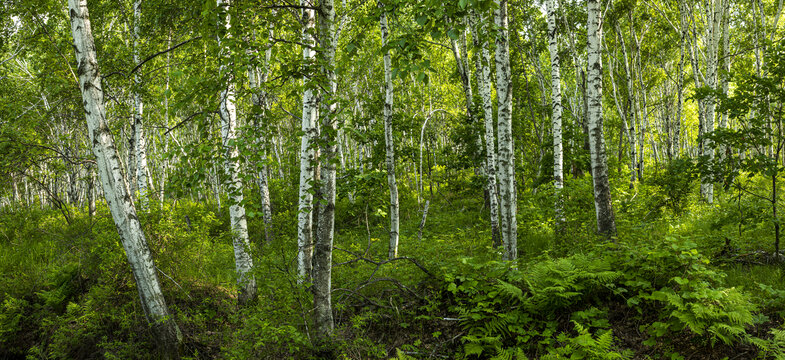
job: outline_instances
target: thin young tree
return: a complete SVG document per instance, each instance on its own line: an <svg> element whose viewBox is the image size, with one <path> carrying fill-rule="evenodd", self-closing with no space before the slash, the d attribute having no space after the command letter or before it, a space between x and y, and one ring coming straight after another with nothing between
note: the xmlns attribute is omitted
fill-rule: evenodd
<svg viewBox="0 0 785 360"><path fill-rule="evenodd" d="M497 178L496 143L493 121L494 117L491 93L490 53L488 49L487 32L485 23L486 17L482 12L480 15L472 14L474 28L472 37L476 48L480 49L476 60L478 87L484 112L484 122L485 132L484 136L486 156L485 168L486 172L492 237L492 246L497 247L501 245L499 225L498 183Z"/></svg>
<svg viewBox="0 0 785 360"><path fill-rule="evenodd" d="M551 97L552 119L553 152L554 162L553 174L554 178L554 186L556 191L555 210L555 220L558 224L564 221L564 216L561 196L560 192L563 187L563 154L562 131L562 111L560 63L556 22L556 0L547 0L547 9L548 47L550 56L551 68Z"/></svg>
<svg viewBox="0 0 785 360"><path fill-rule="evenodd" d="M303 86L301 126L300 166L299 189L298 218L298 252L297 256L298 282L302 282L311 277L312 263L313 196L312 191L313 182L314 144L317 121L317 95L307 73L303 78ZM314 60L315 54L315 40L312 33L315 27L316 18L314 9L306 8L306 0L301 0L300 5L304 7L301 12L303 28L301 34L303 62L310 67Z"/></svg>
<svg viewBox="0 0 785 360"><path fill-rule="evenodd" d="M254 125L259 131L262 126L261 122L265 120L265 116L269 107L268 95L266 85L270 72L270 63L272 55L272 45L268 44L265 49L262 56L256 60L261 61L261 68L254 65L249 65L248 74L250 87L253 92L251 98L252 104L255 106ZM257 181L259 188L260 199L264 224L265 240L268 245L272 240L272 213L270 199L267 158L267 142L262 135L257 140L261 151L265 158L260 165L258 171ZM273 28L268 29L268 37L272 39L273 33Z"/></svg>
<svg viewBox="0 0 785 360"><path fill-rule="evenodd" d="M224 153L224 170L229 179L227 184L227 188L230 205L229 212L235 258L236 272L238 277L237 281L240 288L238 299L241 304L247 303L255 298L257 289L255 278L251 271L253 267L253 260L249 252L250 243L249 243L246 213L243 203L243 185L240 176L240 163L239 152L237 144L237 114L235 100L235 94L234 77L231 70L227 65L228 59L231 55L231 50L226 42L230 39L231 19L229 12L230 1L217 0L218 9L221 13L220 22L225 32L225 40L221 42L221 37L218 38L220 53L219 61L220 65L219 71L225 83L220 94L220 105L219 112L221 120L222 145Z"/></svg>
<svg viewBox="0 0 785 360"><path fill-rule="evenodd" d="M148 181L147 146L147 142L142 121L143 115L143 104L140 93L141 81L139 72L134 72L134 89L133 93L134 103L133 121L134 123L134 143L135 149L129 149L129 151L135 151L136 168L136 177L139 201L143 210L147 210L149 206ZM140 63L139 52L139 48L141 13L141 0L135 0L133 6L133 62L138 65Z"/></svg>
<svg viewBox="0 0 785 360"><path fill-rule="evenodd" d="M616 234L615 217L612 206L607 164L605 141L603 133L602 84L602 67L601 52L602 30L602 15L600 0L587 0L587 11L588 17L587 32L588 71L587 82L588 124L595 208L598 232L605 236L610 237Z"/></svg>
<svg viewBox="0 0 785 360"><path fill-rule="evenodd" d="M395 155L392 126L393 88L391 58L388 46L389 38L389 32L387 18L387 14L383 4L379 3L382 10L380 17L380 25L383 54L384 79L385 83L384 87L385 99L383 112L385 133L385 144L387 176L390 195L390 232L388 258L392 259L397 257L399 237L399 212L398 189L395 174Z"/></svg>
<svg viewBox="0 0 785 360"><path fill-rule="evenodd" d="M333 0L321 0L319 4L318 40L319 44L318 62L321 66L319 76L324 88L319 115L322 128L320 139L320 156L319 163L321 174L319 200L322 203L319 207L317 235L314 246L313 263L313 282L314 320L316 335L320 342L330 338L334 327L331 292L332 255L334 234L336 184L336 137L338 125L337 118L334 114L336 101L335 97L337 84L334 69L337 44L337 35L335 27L335 10Z"/></svg>

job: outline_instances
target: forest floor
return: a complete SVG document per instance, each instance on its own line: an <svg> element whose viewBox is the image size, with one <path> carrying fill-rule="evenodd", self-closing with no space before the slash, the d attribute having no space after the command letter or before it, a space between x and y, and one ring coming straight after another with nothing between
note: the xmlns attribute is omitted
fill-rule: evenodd
<svg viewBox="0 0 785 360"><path fill-rule="evenodd" d="M519 261L514 264L498 261L498 251L491 246L487 212L475 190L445 187L435 191L421 241L417 236L421 214L414 210L402 213L400 260L385 262L387 217L382 192L369 191L355 202L340 198L337 209L333 281L333 299L336 322L334 341L326 347L314 348L311 341L309 288L295 283L292 197L274 198L276 231L273 243L263 244L260 218L250 220L259 297L255 304L241 309L236 303L232 246L225 211L214 206L180 200L140 215L169 305L185 337L181 351L184 358L345 359L522 359L725 359L783 358L785 354L785 280L782 263L770 261L771 236L770 222L747 218L740 232L739 215L766 211L763 205L751 201L739 205L721 197L713 207L689 199L683 208L668 208L651 188L617 192L618 246L594 236L592 212L576 210L591 204L590 193L576 183L566 202L567 222L560 234L554 234L549 218L550 194L522 195L519 211ZM20 209L0 211L0 359L154 358L154 340L139 307L135 286L107 208L92 218L76 210L71 225L55 210ZM414 197L402 195L403 209L421 209Z"/></svg>

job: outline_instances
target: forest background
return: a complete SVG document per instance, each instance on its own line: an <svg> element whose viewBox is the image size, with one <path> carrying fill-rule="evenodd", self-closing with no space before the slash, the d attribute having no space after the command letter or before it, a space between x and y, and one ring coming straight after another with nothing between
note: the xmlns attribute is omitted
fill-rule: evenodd
<svg viewBox="0 0 785 360"><path fill-rule="evenodd" d="M489 359L697 359L785 357L785 293L780 246L780 208L785 139L782 134L785 82L782 1L681 0L409 1L90 0L8 0L0 8L0 358L104 358Z"/></svg>

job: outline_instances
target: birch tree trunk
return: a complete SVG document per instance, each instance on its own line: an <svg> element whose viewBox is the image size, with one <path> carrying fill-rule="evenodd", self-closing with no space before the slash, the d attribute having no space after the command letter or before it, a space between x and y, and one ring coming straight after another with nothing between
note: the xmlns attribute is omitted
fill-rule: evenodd
<svg viewBox="0 0 785 360"><path fill-rule="evenodd" d="M602 87L602 69L601 52L602 30L602 12L599 0L587 0L587 8L588 20L587 24L588 80L587 89L589 137L591 158L592 176L594 189L595 209L599 233L608 237L615 235L616 231L615 218L612 206L606 156L605 143L603 132Z"/></svg>
<svg viewBox="0 0 785 360"><path fill-rule="evenodd" d="M256 286L255 277L250 273L253 267L253 261L249 252L250 245L248 237L248 231L244 205L242 205L243 197L243 185L240 176L240 163L238 147L234 144L236 140L237 118L235 100L234 78L225 63L230 57L230 48L225 44L221 44L220 36L218 40L221 53L219 70L226 82L225 86L220 95L220 110L222 141L225 159L224 164L224 171L229 178L227 188L229 203L230 226L232 233L236 269L240 291L238 298L241 305L253 300L256 296ZM225 38L230 38L231 17L228 12L230 2L222 0L217 1L218 8L226 12L225 17L220 20L227 33Z"/></svg>
<svg viewBox="0 0 785 360"><path fill-rule="evenodd" d="M489 205L492 236L492 243L495 248L502 245L499 226L499 208L497 175L496 144L493 121L494 117L491 93L491 84L490 55L487 42L486 17L482 14L478 17L473 14L474 30L473 38L475 47L480 49L476 63L477 70L478 88L481 97L484 114L484 123L485 131L484 135L486 155L485 164L489 197Z"/></svg>
<svg viewBox="0 0 785 360"><path fill-rule="evenodd" d="M397 257L399 237L399 209L398 192L395 175L395 157L393 139L392 121L393 89L391 61L389 49L386 48L389 40L388 28L386 11L383 10L380 17L381 39L384 53L383 60L385 87L385 100L383 112L385 132L386 160L387 176L390 194L390 232L388 258L392 259Z"/></svg>
<svg viewBox="0 0 785 360"><path fill-rule="evenodd" d="M261 70L254 66L249 66L249 77L250 87L253 92L251 97L252 103L260 113L255 114L254 121L255 128L259 129L269 107L265 85L269 76L269 65L272 53L272 46L268 45L261 60L263 69ZM268 244L272 242L272 218L269 187L268 177L267 152L267 143L264 137L259 137L257 142L265 159L258 168L257 180L259 188L263 219L264 223L265 240ZM273 30L269 29L269 37L273 36Z"/></svg>
<svg viewBox="0 0 785 360"><path fill-rule="evenodd" d="M133 116L134 124L134 143L135 149L129 149L129 151L135 151L137 188L139 192L138 198L140 202L142 209L146 211L149 207L148 182L148 169L147 160L146 139L142 123L143 109L143 104L140 93L141 82L139 72L134 72L134 84L135 86L133 95L134 101L134 112ZM133 7L134 18L133 37L133 58L134 64L139 64L139 47L141 12L141 0L135 0Z"/></svg>
<svg viewBox="0 0 785 360"><path fill-rule="evenodd" d="M325 83L321 105L320 118L322 127L320 143L320 153L321 185L318 230L313 259L313 267L314 319L317 339L324 341L331 336L334 326L334 320L332 311L331 294L332 249L333 245L336 185L336 167L335 163L336 151L335 141L337 132L337 118L333 116L335 104L336 83L334 69L335 53L337 45L337 35L335 29L335 12L333 0L321 0L319 7L320 20L318 29L319 49L319 62L321 66L320 78Z"/></svg>
<svg viewBox="0 0 785 360"><path fill-rule="evenodd" d="M609 72L610 82L612 86L614 100L617 110L619 116L622 121L622 132L624 133L630 144L634 144L634 134L630 134L627 116L627 112L623 108L621 102L619 99L617 86L615 80L615 63L618 61L616 53L612 56L609 56ZM635 175L635 164L633 155L635 148L632 146L628 146L627 149L628 155L631 160L629 164L630 176L630 183L629 185L630 189L634 189ZM621 138L619 141L619 160L621 163L621 155L622 149ZM619 29L617 26L617 32Z"/></svg>
<svg viewBox="0 0 785 360"><path fill-rule="evenodd" d="M634 94L634 84L632 70L626 45L619 25L617 23L616 30L621 45L624 62L625 73L627 82L627 116L625 116L624 124L627 129L627 135L630 147L629 156L630 154L630 160L631 182L630 187L632 188L635 181L636 181L639 170L638 164L637 149L638 145L636 129L636 116L637 112L635 109L636 98Z"/></svg>
<svg viewBox="0 0 785 360"><path fill-rule="evenodd" d="M552 126L554 166L553 171L554 181L554 185L556 193L555 208L555 220L557 224L561 224L564 220L564 216L561 196L560 192L563 187L563 154L562 131L562 111L560 63L558 49L556 21L556 0L547 0L547 9L548 44L551 66L551 92Z"/></svg>
<svg viewBox="0 0 785 360"><path fill-rule="evenodd" d="M720 37L720 27L724 13L723 0L708 0L706 9L709 20L706 68L706 86L714 90L717 86L718 48ZM705 99L706 116L704 120L704 128L705 133L710 133L714 130L715 108L714 95L709 94ZM703 177L701 185L705 199L709 203L713 203L713 184L710 177ZM709 139L704 139L704 155L708 156L710 163L714 158L714 147L713 142Z"/></svg>
<svg viewBox="0 0 785 360"><path fill-rule="evenodd" d="M514 148L512 132L512 89L509 50L508 21L507 10L507 0L495 0L498 7L494 12L496 30L496 44L495 57L497 80L496 84L498 109L497 121L499 148L499 178L502 240L504 245L503 260L517 260L517 195L515 186L514 165Z"/></svg>
<svg viewBox="0 0 785 360"><path fill-rule="evenodd" d="M301 130L303 134L301 138L300 157L299 201L298 210L298 253L297 257L298 271L298 281L301 283L311 277L312 265L312 210L313 198L311 190L313 185L313 161L314 157L313 144L316 122L316 99L310 79L306 75L303 79L304 90L302 104ZM311 34L315 26L315 9L302 9L303 30L301 34L303 45L303 60L306 66L313 66L315 42ZM301 0L300 5L307 6L306 0Z"/></svg>
<svg viewBox="0 0 785 360"><path fill-rule="evenodd" d="M680 158L682 146L681 147L682 131L682 123L684 104L684 76L685 62L688 32L686 6L685 4L686 0L679 0L680 26L679 30L680 34L680 58L678 67L677 82L677 106L673 134L673 140L672 144L674 148L672 151L676 158Z"/></svg>
<svg viewBox="0 0 785 360"><path fill-rule="evenodd" d="M96 214L96 194L95 185L96 181L94 171L91 165L88 169L88 178L89 176L87 193L88 199L88 213L90 217L94 217Z"/></svg>
<svg viewBox="0 0 785 360"><path fill-rule="evenodd" d="M724 0L723 12L724 16L722 28L723 65L725 74L722 75L721 84L722 92L724 96L728 96L729 84L729 80L731 65L731 61L729 45L729 0ZM720 128L727 128L728 124L728 113L726 112L721 115ZM718 149L720 158L725 158L726 148L723 144Z"/></svg>
<svg viewBox="0 0 785 360"><path fill-rule="evenodd" d="M639 135L638 143L639 147L638 154L638 181L643 182L645 177L643 177L645 164L644 160L645 152L645 134L649 123L648 118L648 102L646 85L643 80L643 75L644 69L642 65L641 43L646 31L645 29L639 39L632 27L630 31L632 37L635 42L635 57L637 65L637 74L639 86L638 92L640 96L639 108L640 114L638 118L640 122L638 127Z"/></svg>
<svg viewBox="0 0 785 360"><path fill-rule="evenodd" d="M79 84L91 142L105 196L136 282L139 295L146 318L154 332L163 357L177 357L178 345L182 338L179 328L172 318L165 301L156 272L156 268L136 214L135 207L131 200L127 183L123 175L114 141L106 119L106 113L103 100L104 96L86 0L68 0L74 49L78 66Z"/></svg>

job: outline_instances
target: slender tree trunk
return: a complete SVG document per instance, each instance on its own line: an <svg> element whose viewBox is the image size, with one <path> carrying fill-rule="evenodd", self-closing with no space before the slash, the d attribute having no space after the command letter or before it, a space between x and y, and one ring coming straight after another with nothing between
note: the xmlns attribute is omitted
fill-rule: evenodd
<svg viewBox="0 0 785 360"><path fill-rule="evenodd" d="M389 49L386 49L389 39L387 19L386 11L383 10L380 19L380 23L382 43L384 54L383 58L385 86L385 100L383 112L385 129L386 161L387 175L390 194L390 233L388 258L392 259L397 257L399 237L399 213L398 190L395 175L395 154L393 140L392 119L393 89L391 59Z"/></svg>
<svg viewBox="0 0 785 360"><path fill-rule="evenodd" d="M588 78L587 91L589 136L594 194L598 233L610 237L616 234L615 216L613 210L608 176L605 143L603 132L602 87L602 69L601 52L602 30L602 12L599 0L587 0L588 21L587 26Z"/></svg>
<svg viewBox="0 0 785 360"><path fill-rule="evenodd" d="M127 159L127 163L126 165L128 181L132 199L138 200L137 176L136 145L136 135L135 110L131 117L130 129L125 134L128 138ZM132 108L135 105L131 104Z"/></svg>
<svg viewBox="0 0 785 360"><path fill-rule="evenodd" d="M267 98L267 91L265 87L269 74L269 65L272 53L272 46L268 45L261 60L263 69L261 70L254 66L249 66L249 75L250 87L253 92L251 98L253 104L258 112L254 117L254 126L260 131L269 106ZM268 177L267 150L267 141L263 136L256 139L259 146L264 157L264 159L258 167L257 180L259 188L261 206L264 224L265 240L268 244L272 242L272 216ZM269 29L269 37L272 37L273 30Z"/></svg>
<svg viewBox="0 0 785 360"><path fill-rule="evenodd" d="M621 131L626 137L630 145L627 147L628 155L631 160L629 164L630 178L629 188L633 190L636 177L634 155L635 147L632 145L635 143L634 138L634 134L630 134L630 128L628 124L627 113L622 107L622 103L619 99L617 87L615 80L615 72L614 70L616 61L618 61L615 56L609 56L609 69L610 81L613 91L613 96L619 117L622 121L622 126ZM620 133L619 148L619 162L621 165L622 153L622 144L621 135ZM619 166L619 172L620 170L620 165Z"/></svg>
<svg viewBox="0 0 785 360"><path fill-rule="evenodd" d="M320 118L322 126L320 151L321 185L319 215L318 231L313 258L314 283L313 287L314 299L314 320L316 331L316 337L322 342L326 341L332 334L334 326L334 320L332 311L331 294L332 251L334 234L336 169L335 162L336 151L335 146L335 139L337 132L337 119L333 113L335 106L336 83L334 69L335 54L337 45L337 35L335 29L335 12L333 0L321 0L319 4L320 21L318 30L320 51L318 55L321 66L320 76L325 85L321 105Z"/></svg>
<svg viewBox="0 0 785 360"><path fill-rule="evenodd" d="M687 40L688 32L686 6L685 4L686 0L679 0L680 26L680 58L677 73L677 106L675 119L673 129L673 146L675 147L672 152L676 158L680 158L681 151L682 123L684 104L684 75Z"/></svg>
<svg viewBox="0 0 785 360"><path fill-rule="evenodd" d="M134 73L134 84L135 86L133 95L134 101L134 112L133 116L134 122L134 140L135 149L128 151L135 151L136 165L136 174L137 188L139 192L139 199L142 209L146 211L149 207L148 182L148 169L147 160L146 139L142 122L143 110L143 104L140 93L141 82L139 72ZM135 0L133 7L134 18L133 39L133 58L134 64L139 64L139 47L141 12L141 0Z"/></svg>
<svg viewBox="0 0 785 360"><path fill-rule="evenodd" d="M638 143L639 147L638 154L638 163L637 167L638 173L638 181L642 182L645 164L645 134L649 123L648 116L648 106L647 89L643 79L643 75L644 69L642 65L641 43L648 29L647 23L639 38L632 26L630 30L630 34L634 42L635 48L635 65L637 65L637 71L634 71L637 75L639 87L638 92L640 96L639 107L640 114L638 118L640 121L638 128ZM634 21L630 12L630 22Z"/></svg>
<svg viewBox="0 0 785 360"><path fill-rule="evenodd" d="M497 80L496 84L498 108L497 121L499 148L499 177L501 221L501 231L504 248L503 260L517 260L517 198L514 168L514 143L512 133L512 87L509 50L508 21L507 10L507 0L496 0L498 7L494 12L496 31L496 44L495 57Z"/></svg>
<svg viewBox="0 0 785 360"><path fill-rule="evenodd" d="M312 221L313 199L311 190L313 185L313 162L314 158L313 143L316 124L316 94L314 94L313 87L308 75L303 78L304 90L302 104L301 130L303 134L301 138L300 155L300 171L298 217L298 254L297 258L298 270L298 281L303 282L311 277L312 263L312 233L313 225ZM303 27L301 35L303 43L303 60L306 66L313 67L315 42L311 34L315 26L315 9L302 9ZM307 4L306 0L301 0L302 7Z"/></svg>
<svg viewBox="0 0 785 360"><path fill-rule="evenodd" d="M723 12L724 12L723 24L722 29L723 65L725 73L721 77L721 82L722 92L724 96L728 96L729 84L729 80L731 65L731 61L729 45L729 0L724 0L725 3ZM721 115L721 120L719 126L721 128L728 128L728 112L726 112ZM721 159L725 159L726 149L725 145L721 145L718 150Z"/></svg>
<svg viewBox="0 0 785 360"><path fill-rule="evenodd" d="M251 271L253 267L253 261L249 252L250 247L245 209L243 203L243 185L240 176L240 161L238 148L236 144L237 118L235 100L234 78L225 63L231 56L230 46L222 43L219 37L219 46L221 50L220 64L220 72L226 82L220 96L220 110L222 141L225 159L224 164L224 170L229 178L227 189L230 206L229 210L237 274L240 291L238 299L241 304L245 304L253 300L256 296L256 285L255 278ZM220 20L227 32L226 39L230 38L231 17L228 12L230 5L228 1L218 0L217 6L227 12L225 17Z"/></svg>
<svg viewBox="0 0 785 360"><path fill-rule="evenodd" d="M154 331L161 350L161 356L174 358L178 357L178 345L182 338L180 331L170 314L164 298L156 272L156 268L136 214L135 206L131 201L127 183L123 175L112 135L107 122L103 99L104 97L87 6L87 0L69 0L70 20L76 58L78 65L79 83L92 146L96 159L105 196L124 248L136 282L139 295L146 318Z"/></svg>
<svg viewBox="0 0 785 360"><path fill-rule="evenodd" d="M720 27L724 13L723 0L707 0L707 16L709 20L708 29L708 36L706 68L706 85L713 90L717 87L718 48L720 37ZM709 94L704 101L706 110L706 116L704 120L704 128L706 133L710 133L714 130L715 112L715 103L713 94ZM713 184L710 177L704 177L701 184L704 196L708 203L713 203ZM704 154L707 155L710 162L714 160L714 143L709 139L704 139Z"/></svg>
<svg viewBox="0 0 785 360"><path fill-rule="evenodd" d="M548 43L551 65L551 93L552 123L553 148L554 164L553 172L556 195L555 206L555 219L557 226L564 222L564 216L561 195L561 190L564 186L563 181L563 155L562 132L562 111L560 62L558 50L558 36L556 25L556 0L547 0L547 9Z"/></svg>
<svg viewBox="0 0 785 360"><path fill-rule="evenodd" d="M473 13L474 32L473 36L475 48L480 49L476 60L478 87L484 112L484 125L485 131L484 135L486 155L485 164L489 204L492 240L492 246L497 247L502 245L499 226L499 216L496 150L493 121L494 117L491 93L491 85L490 54L487 44L487 28L486 24L487 18L482 13L479 17Z"/></svg>
<svg viewBox="0 0 785 360"><path fill-rule="evenodd" d="M90 217L94 217L96 213L96 196L95 183L96 181L94 172L91 165L88 170L89 176L87 193L88 199L88 213Z"/></svg>
<svg viewBox="0 0 785 360"><path fill-rule="evenodd" d="M627 135L630 146L630 160L631 182L630 187L632 188L634 183L638 177L639 167L637 151L638 144L635 123L636 125L636 117L634 88L633 73L629 59L628 52L620 27L617 23L616 29L617 35L621 44L622 52L624 60L624 65L627 83L627 114L624 118L624 123L627 128Z"/></svg>

